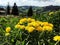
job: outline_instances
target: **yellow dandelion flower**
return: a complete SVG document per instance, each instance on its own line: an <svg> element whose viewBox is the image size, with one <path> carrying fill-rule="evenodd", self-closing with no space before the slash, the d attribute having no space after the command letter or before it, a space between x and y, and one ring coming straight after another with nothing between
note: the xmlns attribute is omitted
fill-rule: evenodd
<svg viewBox="0 0 60 45"><path fill-rule="evenodd" d="M32 22L32 24L35 28L36 27L40 25L36 22Z"/></svg>
<svg viewBox="0 0 60 45"><path fill-rule="evenodd" d="M33 27L29 27L28 32L33 32L35 28Z"/></svg>
<svg viewBox="0 0 60 45"><path fill-rule="evenodd" d="M20 20L19 24L23 24L25 22L21 21Z"/></svg>
<svg viewBox="0 0 60 45"><path fill-rule="evenodd" d="M19 23L18 21L17 25L21 24Z"/></svg>
<svg viewBox="0 0 60 45"><path fill-rule="evenodd" d="M25 29L26 30L28 30L30 26L26 26Z"/></svg>
<svg viewBox="0 0 60 45"><path fill-rule="evenodd" d="M44 27L45 26L49 24L48 22L43 22Z"/></svg>
<svg viewBox="0 0 60 45"><path fill-rule="evenodd" d="M27 21L27 18L24 18L20 20L19 23L22 24Z"/></svg>
<svg viewBox="0 0 60 45"><path fill-rule="evenodd" d="M28 18L27 21L30 22L31 22L31 18Z"/></svg>
<svg viewBox="0 0 60 45"><path fill-rule="evenodd" d="M27 26L33 26L32 23L28 23Z"/></svg>
<svg viewBox="0 0 60 45"><path fill-rule="evenodd" d="M31 22L34 22L35 20L36 19L31 19Z"/></svg>
<svg viewBox="0 0 60 45"><path fill-rule="evenodd" d="M49 23L49 26L53 27L53 24Z"/></svg>
<svg viewBox="0 0 60 45"><path fill-rule="evenodd" d="M43 30L52 31L54 29L52 27L48 26L43 26Z"/></svg>
<svg viewBox="0 0 60 45"><path fill-rule="evenodd" d="M15 24L15 28L20 28L21 26L17 24L16 26Z"/></svg>
<svg viewBox="0 0 60 45"><path fill-rule="evenodd" d="M60 41L60 36L56 35L58 36L54 36L53 39L55 41Z"/></svg>
<svg viewBox="0 0 60 45"><path fill-rule="evenodd" d="M39 26L35 29L38 31L42 31L43 30L41 26Z"/></svg>
<svg viewBox="0 0 60 45"><path fill-rule="evenodd" d="M7 27L6 30L7 33L11 31L11 28L9 27Z"/></svg>
<svg viewBox="0 0 60 45"><path fill-rule="evenodd" d="M40 21L36 21L37 23L41 25L43 23Z"/></svg>
<svg viewBox="0 0 60 45"><path fill-rule="evenodd" d="M9 36L11 34L9 33L5 33L5 36Z"/></svg>
<svg viewBox="0 0 60 45"><path fill-rule="evenodd" d="M26 26L22 25L21 24L20 29L25 29L25 27Z"/></svg>
<svg viewBox="0 0 60 45"><path fill-rule="evenodd" d="M48 26L48 30L46 31L52 31L54 29L52 27Z"/></svg>
<svg viewBox="0 0 60 45"><path fill-rule="evenodd" d="M28 18L27 21L30 22L34 22L35 20L36 19Z"/></svg>
<svg viewBox="0 0 60 45"><path fill-rule="evenodd" d="M54 12L50 12L49 15L55 14L54 13Z"/></svg>
<svg viewBox="0 0 60 45"><path fill-rule="evenodd" d="M33 27L28 27L28 25L25 29L29 32L33 32L35 28Z"/></svg>

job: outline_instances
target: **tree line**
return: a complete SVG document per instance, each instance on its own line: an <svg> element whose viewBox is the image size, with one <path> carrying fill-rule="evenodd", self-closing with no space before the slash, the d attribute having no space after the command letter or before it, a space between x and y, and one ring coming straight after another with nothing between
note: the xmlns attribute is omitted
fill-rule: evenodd
<svg viewBox="0 0 60 45"><path fill-rule="evenodd" d="M11 15L10 14L18 16L19 14L18 6L17 6L15 2L12 8L12 11L10 11L11 9L9 5L9 2L7 8L6 13L7 15ZM27 16L32 16L33 14L32 6L30 6L27 13Z"/></svg>

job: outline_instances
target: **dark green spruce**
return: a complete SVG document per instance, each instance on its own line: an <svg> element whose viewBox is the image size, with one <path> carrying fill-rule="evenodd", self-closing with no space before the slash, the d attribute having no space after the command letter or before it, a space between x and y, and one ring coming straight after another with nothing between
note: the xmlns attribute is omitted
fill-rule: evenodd
<svg viewBox="0 0 60 45"><path fill-rule="evenodd" d="M29 16L29 17L33 15L33 13L32 6L30 6L28 11L27 16Z"/></svg>
<svg viewBox="0 0 60 45"><path fill-rule="evenodd" d="M10 7L8 2L6 13L8 15L10 15Z"/></svg>
<svg viewBox="0 0 60 45"><path fill-rule="evenodd" d="M18 16L19 14L18 8L15 2L14 5L12 8L12 14Z"/></svg>

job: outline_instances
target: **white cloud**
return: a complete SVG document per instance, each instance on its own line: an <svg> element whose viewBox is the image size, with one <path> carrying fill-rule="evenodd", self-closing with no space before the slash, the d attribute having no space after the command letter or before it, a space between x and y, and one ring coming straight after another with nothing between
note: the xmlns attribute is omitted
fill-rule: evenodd
<svg viewBox="0 0 60 45"><path fill-rule="evenodd" d="M36 6L42 6L55 5L60 5L60 0L46 0L48 1L44 0L45 1L39 0L0 0L0 5L5 5L6 6L9 1L10 6L11 5L15 4L13 3L16 2L18 6L22 6L26 5L31 6L29 5Z"/></svg>
<svg viewBox="0 0 60 45"><path fill-rule="evenodd" d="M56 3L53 5L60 5L60 0L55 0L54 2Z"/></svg>

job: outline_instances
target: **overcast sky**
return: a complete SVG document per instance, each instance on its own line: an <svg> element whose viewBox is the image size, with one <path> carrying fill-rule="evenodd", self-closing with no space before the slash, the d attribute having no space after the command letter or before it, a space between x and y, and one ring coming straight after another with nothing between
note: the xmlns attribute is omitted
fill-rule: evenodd
<svg viewBox="0 0 60 45"><path fill-rule="evenodd" d="M2 5L6 6L8 3L8 1L11 6L12 6L14 2L16 2L18 6L42 6L55 5L59 5L60 7L60 0L0 0L0 5Z"/></svg>

